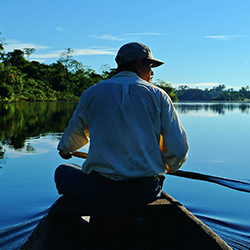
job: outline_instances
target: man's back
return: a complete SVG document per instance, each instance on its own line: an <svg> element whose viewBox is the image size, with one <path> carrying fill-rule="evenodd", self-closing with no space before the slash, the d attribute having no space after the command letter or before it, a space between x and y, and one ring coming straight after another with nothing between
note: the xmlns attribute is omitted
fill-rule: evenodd
<svg viewBox="0 0 250 250"><path fill-rule="evenodd" d="M83 122L89 129L90 137L91 141L90 146L89 156L83 167L84 172L89 173L94 168L98 172L104 175L108 175L109 178L118 179L157 175L165 172L165 167L162 161L161 154L159 147L159 140L161 132L161 119L162 105L164 94L161 90L151 84L140 79L135 73L129 72L121 72L110 80L102 82L91 88L82 95L83 100L79 106L79 110L86 110L83 116Z"/></svg>
<svg viewBox="0 0 250 250"><path fill-rule="evenodd" d="M82 167L74 164L62 164L55 170L55 181L59 193L79 198L87 202L94 204L135 204L152 202L157 196L162 188L165 170L174 171L181 167L187 158L188 144L185 131L180 122L178 116L168 95L162 90L151 84L154 73L152 69L165 63L154 58L150 49L144 44L133 42L124 45L120 48L115 59L118 65L117 70L118 74L111 79L95 85L84 92L81 97L78 105L58 145L59 154L64 159L70 159L74 152L90 142L89 155Z"/></svg>

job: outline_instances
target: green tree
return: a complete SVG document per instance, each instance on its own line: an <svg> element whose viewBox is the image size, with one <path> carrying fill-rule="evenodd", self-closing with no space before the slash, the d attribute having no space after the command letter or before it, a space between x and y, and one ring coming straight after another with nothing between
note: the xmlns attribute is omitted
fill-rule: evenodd
<svg viewBox="0 0 250 250"><path fill-rule="evenodd" d="M152 83L155 85L163 89L169 96L173 102L177 102L178 100L177 96L174 92L174 88L171 86L172 85L168 83L163 80L159 79L156 79L156 81Z"/></svg>
<svg viewBox="0 0 250 250"><path fill-rule="evenodd" d="M24 48L24 52L27 56L27 60L29 60L29 56L35 52L37 50L34 48Z"/></svg>
<svg viewBox="0 0 250 250"><path fill-rule="evenodd" d="M16 49L12 52L9 52L7 53L5 58L4 60L4 64L7 66L23 66L21 65L25 64L24 52L22 50Z"/></svg>
<svg viewBox="0 0 250 250"><path fill-rule="evenodd" d="M0 37L0 60L2 61L4 57L5 54L4 49L5 51L4 46L5 45L6 45L4 41L4 38ZM0 35L1 37L1 33L0 31Z"/></svg>
<svg viewBox="0 0 250 250"><path fill-rule="evenodd" d="M65 50L67 51L62 53L61 52L59 62L60 62L67 68L65 69L69 69L72 64L73 59L74 61L73 56L73 54L74 50L70 48L69 48Z"/></svg>
<svg viewBox="0 0 250 250"><path fill-rule="evenodd" d="M104 80L105 79L109 79L113 77L113 76L117 74L117 69L113 68L109 68L111 67L107 64L103 64L105 65L102 65L101 69L100 69L102 73L101 74Z"/></svg>
<svg viewBox="0 0 250 250"><path fill-rule="evenodd" d="M249 100L250 98L250 90L249 86L244 87L240 88L239 93L245 98L243 99Z"/></svg>

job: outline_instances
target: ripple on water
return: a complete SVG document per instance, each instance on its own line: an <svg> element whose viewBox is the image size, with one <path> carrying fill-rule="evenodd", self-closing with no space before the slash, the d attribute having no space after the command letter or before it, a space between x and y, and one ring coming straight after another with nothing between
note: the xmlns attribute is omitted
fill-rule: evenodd
<svg viewBox="0 0 250 250"><path fill-rule="evenodd" d="M19 224L10 227L4 228L0 230L0 249L3 250L7 249L10 250L15 250L20 249L20 248L25 242L34 229L42 218L46 212L47 210L38 214L29 220Z"/></svg>
<svg viewBox="0 0 250 250"><path fill-rule="evenodd" d="M217 234L231 247L234 249L239 250L249 250L250 248L250 225L247 225L232 223L225 221L207 217L199 215L195 215Z"/></svg>

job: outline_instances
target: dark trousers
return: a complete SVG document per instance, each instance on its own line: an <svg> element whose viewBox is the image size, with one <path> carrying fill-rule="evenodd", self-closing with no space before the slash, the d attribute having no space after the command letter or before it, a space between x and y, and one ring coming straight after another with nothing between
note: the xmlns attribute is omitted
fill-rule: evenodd
<svg viewBox="0 0 250 250"><path fill-rule="evenodd" d="M93 171L91 174L84 174L82 171L80 166L73 164L62 164L55 170L55 181L59 194L63 194L80 199L92 205L119 205L142 204L146 204L155 200L160 192L165 178L164 176L156 177L147 177L137 178L119 181L115 181L105 177Z"/></svg>

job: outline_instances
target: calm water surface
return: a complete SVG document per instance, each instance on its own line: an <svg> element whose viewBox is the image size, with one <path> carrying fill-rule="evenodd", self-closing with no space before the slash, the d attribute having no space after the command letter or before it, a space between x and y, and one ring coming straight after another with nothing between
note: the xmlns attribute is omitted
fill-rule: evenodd
<svg viewBox="0 0 250 250"><path fill-rule="evenodd" d="M250 156L249 152L250 144L250 103L176 103L176 109L187 132L190 146L189 158L181 170L199 173L203 176L213 176L217 184L202 180L195 180L188 178L167 175L163 189L180 202L203 221L234 249L250 249L250 173L249 168ZM67 103L30 103L0 104L0 249L19 249L39 221L50 206L58 197L53 180L54 171L56 167L64 161L58 155L56 147L61 134L64 131L77 103L69 102ZM82 164L82 160L75 158L67 162ZM216 177L222 177L229 180L224 181ZM87 152L87 147L82 150ZM223 183L227 186L219 185Z"/></svg>

